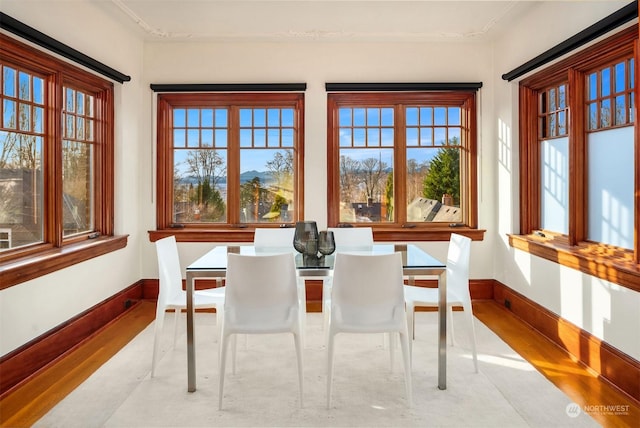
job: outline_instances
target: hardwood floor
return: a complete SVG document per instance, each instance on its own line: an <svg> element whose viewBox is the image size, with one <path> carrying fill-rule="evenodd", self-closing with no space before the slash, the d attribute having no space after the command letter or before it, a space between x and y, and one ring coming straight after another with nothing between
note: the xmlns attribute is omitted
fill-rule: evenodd
<svg viewBox="0 0 640 428"><path fill-rule="evenodd" d="M584 367L574 361L568 354L536 332L493 301L476 301L474 305L474 312L477 318L491 329L583 409L589 410L589 414L600 424L607 427L637 427L640 420L640 405L608 384L599 379ZM154 320L155 301L142 301L121 317L73 351L0 401L0 427L29 427L80 384L135 336ZM625 414L614 416L607 406L615 406Z"/></svg>
<svg viewBox="0 0 640 428"><path fill-rule="evenodd" d="M115 354L153 321L155 317L155 301L141 301L129 311L61 359L52 364L45 370L32 378L14 392L0 401L0 427L28 427L32 425L85 380L105 362Z"/></svg>
<svg viewBox="0 0 640 428"><path fill-rule="evenodd" d="M566 352L494 301L482 301L473 303L474 315L560 389L571 399L583 409L590 409L589 414L604 427L638 427L640 419L640 404L599 378L591 371L574 359ZM626 413L622 415L609 414L611 407L605 406L617 406Z"/></svg>

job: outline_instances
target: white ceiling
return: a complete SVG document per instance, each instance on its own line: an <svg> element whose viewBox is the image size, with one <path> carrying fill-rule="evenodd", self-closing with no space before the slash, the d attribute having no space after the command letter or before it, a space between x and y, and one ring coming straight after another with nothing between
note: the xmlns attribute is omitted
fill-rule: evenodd
<svg viewBox="0 0 640 428"><path fill-rule="evenodd" d="M148 41L185 40L251 41L261 40L268 41L413 41L486 39L498 34L503 26L508 25L540 2L518 0L504 1L364 0L90 0L95 2L108 13L132 28Z"/></svg>

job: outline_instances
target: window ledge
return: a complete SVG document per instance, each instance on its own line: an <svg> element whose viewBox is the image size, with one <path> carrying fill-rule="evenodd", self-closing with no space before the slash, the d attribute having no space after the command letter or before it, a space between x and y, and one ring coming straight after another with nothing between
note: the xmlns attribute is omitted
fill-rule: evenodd
<svg viewBox="0 0 640 428"><path fill-rule="evenodd" d="M203 229L189 228L161 229L148 231L151 243L169 236L175 236L177 242L231 242L236 243L249 242L253 242L254 234L254 228L249 228L237 227L239 228L217 229Z"/></svg>
<svg viewBox="0 0 640 428"><path fill-rule="evenodd" d="M484 238L485 230L481 229L476 229L465 227L448 227L432 228L408 227L402 228L374 228L374 240L382 242L399 242L403 241L408 242L433 241L449 241L452 233L459 234L470 238L475 241L482 241Z"/></svg>
<svg viewBox="0 0 640 428"><path fill-rule="evenodd" d="M536 235L509 235L509 245L515 248L559 264L631 289L640 292L640 265L634 261L633 251L600 244L586 242L570 247L564 238L557 236L549 236L543 237Z"/></svg>
<svg viewBox="0 0 640 428"><path fill-rule="evenodd" d="M26 257L0 264L0 290L28 281L82 262L126 247L128 235L121 236L106 236L88 240L45 251Z"/></svg>

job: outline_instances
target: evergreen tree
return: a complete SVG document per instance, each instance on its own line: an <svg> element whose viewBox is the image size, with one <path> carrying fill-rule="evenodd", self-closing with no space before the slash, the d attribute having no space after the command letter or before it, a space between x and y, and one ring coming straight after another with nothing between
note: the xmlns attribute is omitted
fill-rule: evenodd
<svg viewBox="0 0 640 428"><path fill-rule="evenodd" d="M253 177L252 179L242 184L241 183L240 196L241 208L246 211L245 215L246 215L245 221L256 221L259 215L258 206L260 199L260 194L262 186L261 181L259 177Z"/></svg>
<svg viewBox="0 0 640 428"><path fill-rule="evenodd" d="M459 205L460 195L460 153L458 148L449 147L440 149L437 155L431 162L429 172L424 178L423 195L426 198L441 201L443 195L448 194L453 197L454 205Z"/></svg>
<svg viewBox="0 0 640 428"><path fill-rule="evenodd" d="M197 203L197 205L201 207L201 220L218 221L224 217L225 209L225 202L220 193L216 188L212 187L209 181L205 179L205 181L197 185L195 194L192 196L192 200Z"/></svg>

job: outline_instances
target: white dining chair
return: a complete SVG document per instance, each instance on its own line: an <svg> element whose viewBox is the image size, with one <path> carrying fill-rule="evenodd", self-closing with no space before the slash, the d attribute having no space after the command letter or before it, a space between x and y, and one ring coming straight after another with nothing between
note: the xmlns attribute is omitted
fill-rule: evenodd
<svg viewBox="0 0 640 428"><path fill-rule="evenodd" d="M380 333L397 334L400 338L404 367L406 396L408 407L412 406L412 392L409 339L404 299L402 258L400 253L365 255L338 253L335 259L330 316L327 338L328 371L327 384L327 407L331 408L331 403L333 376L335 336L339 333ZM393 348L390 354L393 369Z"/></svg>
<svg viewBox="0 0 640 428"><path fill-rule="evenodd" d="M361 248L365 249L369 248L374 244L373 233L373 229L370 227L331 227L326 230L333 232L336 245L336 248L349 248L354 249Z"/></svg>
<svg viewBox="0 0 640 428"><path fill-rule="evenodd" d="M326 230L333 232L337 251L343 252L364 251L370 250L374 246L373 231L372 227L331 227ZM325 329L328 323L331 301L330 301L332 282L332 277L326 277L323 282L323 305L324 323Z"/></svg>
<svg viewBox="0 0 640 428"><path fill-rule="evenodd" d="M293 334L297 358L300 395L300 406L303 407L303 390L302 331L299 310L296 271L293 254L250 255L228 254L225 308L221 335L219 381L219 409L222 409L224 383L228 345L231 337L238 334L258 334L289 333ZM236 345L234 340L232 347L232 362L235 370Z"/></svg>
<svg viewBox="0 0 640 428"><path fill-rule="evenodd" d="M254 239L253 243L257 253L273 251L275 250L280 251L290 248L293 252L293 242L296 228L291 227L279 228L256 228L254 232ZM299 314L301 318L303 332L306 327L306 286L305 279L299 277L297 281L298 287L300 310ZM245 346L247 342L245 337Z"/></svg>
<svg viewBox="0 0 640 428"><path fill-rule="evenodd" d="M178 321L182 309L186 309L186 292L182 286L182 276L177 245L174 235L155 241L159 274L159 293L157 302L154 335L151 377L155 375L165 315L167 309L172 309L175 313L173 346L175 346L178 328ZM221 324L223 307L225 296L225 287L194 291L193 300L195 309L216 309L216 322L218 330Z"/></svg>
<svg viewBox="0 0 640 428"><path fill-rule="evenodd" d="M288 247L293 247L293 243L295 228L291 227L284 228L256 228L254 232L254 238L253 243L256 248L275 247L279 247L283 248Z"/></svg>
<svg viewBox="0 0 640 428"><path fill-rule="evenodd" d="M454 343L453 312L453 306L462 306L465 316L469 337L471 344L475 371L478 372L478 368L475 333L472 306L469 288L469 270L471 239L461 235L451 233L446 266L446 283L447 291L446 295L448 319L448 333L452 344ZM405 285L405 297L410 337L414 338L414 325L415 307L438 307L438 288L421 287Z"/></svg>

